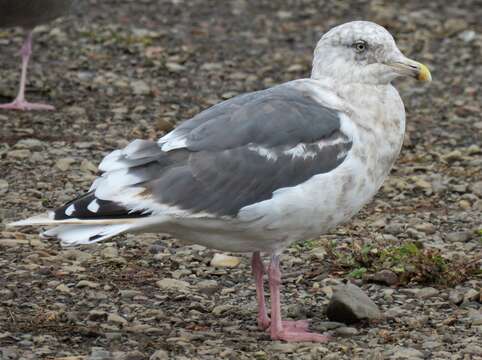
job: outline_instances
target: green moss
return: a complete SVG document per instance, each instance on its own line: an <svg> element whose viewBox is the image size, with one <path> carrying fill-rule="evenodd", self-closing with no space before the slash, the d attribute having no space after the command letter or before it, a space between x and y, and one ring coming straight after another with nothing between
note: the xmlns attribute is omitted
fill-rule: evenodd
<svg viewBox="0 0 482 360"><path fill-rule="evenodd" d="M377 247L373 245L354 242L349 246L337 246L332 242L324 243L327 253L333 264L335 271L345 273L350 277L361 278L368 274L377 272L384 269L391 270L397 274L401 284L415 283L448 286L453 286L466 280L480 275L479 265L480 257L451 259L446 259L438 249L424 247L423 243L411 241L397 246Z"/></svg>

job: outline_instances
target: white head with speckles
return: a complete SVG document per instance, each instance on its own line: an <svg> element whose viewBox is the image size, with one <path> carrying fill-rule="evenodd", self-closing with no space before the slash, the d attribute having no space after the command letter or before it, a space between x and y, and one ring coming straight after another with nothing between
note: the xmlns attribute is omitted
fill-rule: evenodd
<svg viewBox="0 0 482 360"><path fill-rule="evenodd" d="M322 36L316 47L312 72L313 79L329 78L337 82L343 83L387 84L399 76L411 76L423 81L431 81L431 74L425 65L409 59L403 55L397 46L391 34L383 27L374 23L365 21L354 21L335 27Z"/></svg>

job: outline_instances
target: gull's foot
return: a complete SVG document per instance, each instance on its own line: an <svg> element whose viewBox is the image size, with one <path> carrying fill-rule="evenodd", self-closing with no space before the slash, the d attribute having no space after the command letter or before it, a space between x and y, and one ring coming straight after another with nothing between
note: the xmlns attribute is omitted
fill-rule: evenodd
<svg viewBox="0 0 482 360"><path fill-rule="evenodd" d="M287 328L284 327L280 330L271 330L271 336L272 340L279 340L289 342L315 342L322 343L327 342L331 339L329 335L318 334L316 333L312 333L303 329L295 327Z"/></svg>
<svg viewBox="0 0 482 360"><path fill-rule="evenodd" d="M258 317L258 326L261 330L265 330L269 329L270 325L270 319L267 317Z"/></svg>
<svg viewBox="0 0 482 360"><path fill-rule="evenodd" d="M0 104L0 109L9 110L30 111L35 110L48 111L52 111L56 108L50 105L35 103L30 103L24 100L16 100L11 103L5 104Z"/></svg>
<svg viewBox="0 0 482 360"><path fill-rule="evenodd" d="M291 329L308 331L310 322L310 320L284 320L283 322L282 320L283 329L289 330ZM265 330L269 330L271 322L269 318L258 318L258 325L260 329Z"/></svg>

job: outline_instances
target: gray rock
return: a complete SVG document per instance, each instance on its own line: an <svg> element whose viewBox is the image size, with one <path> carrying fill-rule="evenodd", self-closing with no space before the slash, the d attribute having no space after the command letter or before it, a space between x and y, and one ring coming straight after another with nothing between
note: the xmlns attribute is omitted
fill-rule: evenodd
<svg viewBox="0 0 482 360"><path fill-rule="evenodd" d="M342 322L346 324L351 324L363 320L379 319L381 315L379 308L360 288L352 284L348 284L335 287L333 295L326 311L328 318L333 321Z"/></svg>

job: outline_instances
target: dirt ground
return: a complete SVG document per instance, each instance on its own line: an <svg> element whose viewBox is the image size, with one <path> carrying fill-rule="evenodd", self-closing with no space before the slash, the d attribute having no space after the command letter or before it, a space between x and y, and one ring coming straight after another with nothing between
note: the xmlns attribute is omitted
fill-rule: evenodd
<svg viewBox="0 0 482 360"><path fill-rule="evenodd" d="M482 359L482 314L480 308L482 280L477 274L449 287L418 283L390 287L356 280L386 315L380 322L359 324L337 332L324 313L333 286L347 279L329 258L324 259L324 241L348 246L357 240L383 247L414 240L441 251L444 257L476 261L481 252L482 206L482 117L482 5L480 1L404 1L402 6L390 1L239 0L233 1L197 0L91 0L80 5L73 16L38 28L34 37L34 54L30 69L28 95L31 100L47 101L59 109L50 113L0 113L0 359L154 359ZM312 317L315 331L335 330L334 340L325 344L288 344L270 341L268 335L257 329L255 292L247 255L236 268L215 268L209 265L214 251L197 246L184 246L166 235L123 236L105 244L64 250L57 243L39 239L37 229L5 229L5 224L55 207L88 189L102 156L136 138L156 139L180 121L223 99L309 75L313 48L322 33L337 24L356 19L372 20L389 28L405 55L430 65L434 80L429 87L410 80L397 81L407 112L407 136L399 161L376 199L351 223L318 240L292 246L283 257L283 300L285 315L294 318ZM0 102L8 102L16 92L22 31L13 29L0 31ZM156 282L165 278L182 280L175 287L161 289Z"/></svg>

